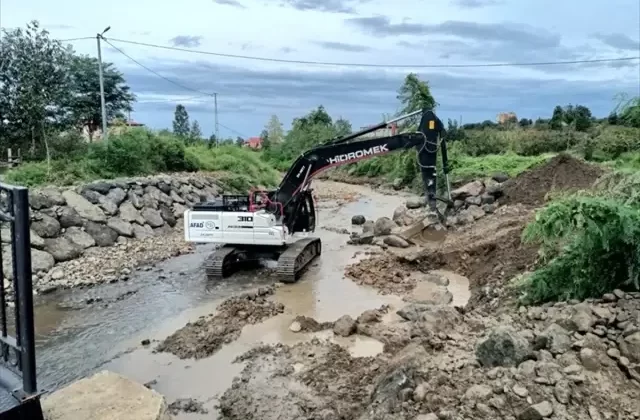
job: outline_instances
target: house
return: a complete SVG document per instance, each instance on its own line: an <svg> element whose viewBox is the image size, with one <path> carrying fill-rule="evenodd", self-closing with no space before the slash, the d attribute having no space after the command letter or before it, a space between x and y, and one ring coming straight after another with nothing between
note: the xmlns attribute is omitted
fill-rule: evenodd
<svg viewBox="0 0 640 420"><path fill-rule="evenodd" d="M369 138L374 138L392 136L398 134L397 123L392 123L383 128L379 129L361 136L362 139ZM361 127L361 131L362 130L366 129L371 127L369 126L367 127Z"/></svg>
<svg viewBox="0 0 640 420"><path fill-rule="evenodd" d="M125 127L135 128L136 127L144 127L145 124L137 122L130 120L125 121L121 120L117 120L108 125L109 134L121 134ZM102 140L102 130L103 129L99 128L93 132L92 136L90 136L89 128L86 126L82 128L82 134L85 139L90 142L98 141Z"/></svg>
<svg viewBox="0 0 640 420"><path fill-rule="evenodd" d="M261 149L262 147L262 138L258 137L251 137L246 140L245 141L244 146L247 147L254 149Z"/></svg>
<svg viewBox="0 0 640 420"><path fill-rule="evenodd" d="M497 116L497 123L500 124L505 124L511 122L518 122L517 117L515 113L513 112L502 112L504 113L499 113Z"/></svg>

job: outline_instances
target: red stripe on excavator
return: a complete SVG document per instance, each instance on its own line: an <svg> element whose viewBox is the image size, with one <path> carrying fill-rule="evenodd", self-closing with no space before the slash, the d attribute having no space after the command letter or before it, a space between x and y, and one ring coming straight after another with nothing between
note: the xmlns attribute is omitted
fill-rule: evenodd
<svg viewBox="0 0 640 420"><path fill-rule="evenodd" d="M310 174L308 178L313 178L317 174L321 172L336 166L345 165L350 163L354 163L364 159L371 158L384 155L391 152L391 150L385 152L381 152L374 155L373 156L369 155L347 161L338 162L325 166ZM295 196L304 185L300 185L294 192L291 196Z"/></svg>

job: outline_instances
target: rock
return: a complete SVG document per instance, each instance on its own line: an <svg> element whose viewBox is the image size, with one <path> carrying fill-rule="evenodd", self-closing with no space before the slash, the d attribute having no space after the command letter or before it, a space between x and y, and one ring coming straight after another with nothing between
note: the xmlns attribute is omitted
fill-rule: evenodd
<svg viewBox="0 0 640 420"><path fill-rule="evenodd" d="M571 389L568 382L564 380L557 382L554 388L554 395L559 403L564 404L568 404L570 400L571 394Z"/></svg>
<svg viewBox="0 0 640 420"><path fill-rule="evenodd" d="M351 222L354 225L362 225L364 224L366 220L364 216L362 215L356 215L352 217Z"/></svg>
<svg viewBox="0 0 640 420"><path fill-rule="evenodd" d="M185 200L177 193L173 190L171 190L169 194L170 198L175 202L180 204L184 204L185 202Z"/></svg>
<svg viewBox="0 0 640 420"><path fill-rule="evenodd" d="M117 206L120 206L124 201L127 197L127 193L121 188L117 187L112 189L111 189L106 196L106 198L112 202Z"/></svg>
<svg viewBox="0 0 640 420"><path fill-rule="evenodd" d="M382 236L391 234L392 230L397 226L392 220L387 217L380 217L375 223L373 231L374 236Z"/></svg>
<svg viewBox="0 0 640 420"><path fill-rule="evenodd" d="M363 229L363 233L370 233L374 234L375 222L371 220L368 220L362 225Z"/></svg>
<svg viewBox="0 0 640 420"><path fill-rule="evenodd" d="M570 350L572 344L572 340L569 334L569 332L559 325L554 323L545 329L536 339L535 345L536 349L547 349L554 354L562 354Z"/></svg>
<svg viewBox="0 0 640 420"><path fill-rule="evenodd" d="M117 214L119 210L118 205L106 197L102 196L101 196L98 204L101 209L103 209L104 213L107 215L112 216Z"/></svg>
<svg viewBox="0 0 640 420"><path fill-rule="evenodd" d="M122 203L119 209L119 215L121 219L127 222L132 223L136 223L142 226L145 222L145 220L140 213L135 207L132 202L128 201Z"/></svg>
<svg viewBox="0 0 640 420"><path fill-rule="evenodd" d="M167 205L163 204L159 204L159 211L162 218L167 224L168 226L173 227L177 224L177 220L172 211Z"/></svg>
<svg viewBox="0 0 640 420"><path fill-rule="evenodd" d="M50 254L44 251L31 248L32 273L47 272L54 266L55 262L54 257Z"/></svg>
<svg viewBox="0 0 640 420"><path fill-rule="evenodd" d="M486 189L485 193L494 197L495 198L499 198L503 195L504 189L502 185L500 184L493 184L489 186Z"/></svg>
<svg viewBox="0 0 640 420"><path fill-rule="evenodd" d="M63 269L60 267L54 267L49 273L52 280L60 280L64 277L65 273Z"/></svg>
<svg viewBox="0 0 640 420"><path fill-rule="evenodd" d="M515 384L512 389L513 392L518 396L522 398L523 398L527 397L528 393L528 390L524 387L518 384Z"/></svg>
<svg viewBox="0 0 640 420"><path fill-rule="evenodd" d="M178 219L183 218L184 214L184 213L187 209L187 207L183 206L183 205L176 202L172 205L172 209L174 216Z"/></svg>
<svg viewBox="0 0 640 420"><path fill-rule="evenodd" d="M434 413L430 413L428 414L421 414L417 416L415 420L439 420L438 415Z"/></svg>
<svg viewBox="0 0 640 420"><path fill-rule="evenodd" d="M108 419L129 420L166 420L170 418L166 402L162 395L122 376L108 371L102 371L90 377L79 380L64 388L58 390L46 398L42 400L42 407L47 420L86 419L104 420Z"/></svg>
<svg viewBox="0 0 640 420"><path fill-rule="evenodd" d="M40 236L44 238L52 238L58 235L60 231L61 227L59 222L54 218L45 214L38 214L38 220L31 223L31 228Z"/></svg>
<svg viewBox="0 0 640 420"><path fill-rule="evenodd" d="M363 324L376 323L381 321L381 314L379 311L375 310L366 310L359 316L358 317L356 321L359 324Z"/></svg>
<svg viewBox="0 0 640 420"><path fill-rule="evenodd" d="M389 235L384 238L383 242L388 245L394 247L402 248L406 248L410 246L410 245L407 241L400 237L395 235Z"/></svg>
<svg viewBox="0 0 640 420"><path fill-rule="evenodd" d="M103 195L108 193L113 186L114 188L114 184L112 182L102 181L96 181L84 186L88 190L97 192Z"/></svg>
<svg viewBox="0 0 640 420"><path fill-rule="evenodd" d="M496 201L495 200L494 196L486 193L481 196L481 204L492 204Z"/></svg>
<svg viewBox="0 0 640 420"><path fill-rule="evenodd" d="M52 255L56 262L68 261L79 257L81 254L84 248L76 244L66 237L62 236L57 238L49 238L45 239L45 251Z"/></svg>
<svg viewBox="0 0 640 420"><path fill-rule="evenodd" d="M83 220L79 213L73 208L68 206L65 206L60 208L58 212L58 219L61 227L65 229L74 226L83 226Z"/></svg>
<svg viewBox="0 0 640 420"><path fill-rule="evenodd" d="M127 237L133 237L133 230L132 225L128 222L124 220L119 217L114 217L109 219L107 223L107 227L111 228L120 235Z"/></svg>
<svg viewBox="0 0 640 420"><path fill-rule="evenodd" d="M480 206L482 203L482 197L480 196L468 196L470 197L466 197L465 200L464 200L467 205Z"/></svg>
<svg viewBox="0 0 640 420"><path fill-rule="evenodd" d="M92 236L78 227L71 227L66 230L64 236L76 245L83 249L87 249L96 245L96 243Z"/></svg>
<svg viewBox="0 0 640 420"><path fill-rule="evenodd" d="M142 209L143 205L144 205L139 195L135 194L132 189L132 191L129 191L128 195L128 199L131 203L136 209Z"/></svg>
<svg viewBox="0 0 640 420"><path fill-rule="evenodd" d="M291 323L289 327L289 330L296 333L301 331L302 329L300 322L296 321L295 321Z"/></svg>
<svg viewBox="0 0 640 420"><path fill-rule="evenodd" d="M478 400L483 401L488 399L493 393L492 388L486 385L474 385L468 389L465 393L464 397L469 400L474 400L474 401Z"/></svg>
<svg viewBox="0 0 640 420"><path fill-rule="evenodd" d="M406 201L405 205L407 209L417 209L425 206L425 202L422 199L418 198L410 198Z"/></svg>
<svg viewBox="0 0 640 420"><path fill-rule="evenodd" d="M474 181L463 185L463 186L452 191L451 194L452 199L455 200L459 199L463 200L470 196L477 196L481 194L484 189L484 184L480 181Z"/></svg>
<svg viewBox="0 0 640 420"><path fill-rule="evenodd" d="M106 216L101 209L88 201L82 196L71 190L65 190L62 194L68 205L72 208L83 218L92 222L102 223L106 222Z"/></svg>
<svg viewBox="0 0 640 420"><path fill-rule="evenodd" d="M493 328L490 332L487 337L480 341L476 347L476 356L481 365L487 367L506 366L515 366L526 359L530 354L529 342L519 334L513 327L507 325L503 325Z"/></svg>
<svg viewBox="0 0 640 420"><path fill-rule="evenodd" d="M595 353L592 349L588 348L583 348L580 352L580 359L583 365L587 370L594 371L598 371L600 368L600 363Z"/></svg>
<svg viewBox="0 0 640 420"><path fill-rule="evenodd" d="M155 236L153 230L149 225L145 224L143 225L133 224L133 234L136 239L143 239L151 237Z"/></svg>
<svg viewBox="0 0 640 420"><path fill-rule="evenodd" d="M143 217L148 225L153 228L159 227L164 225L164 220L158 210L151 208L144 208L141 212L142 217Z"/></svg>
<svg viewBox="0 0 640 420"><path fill-rule="evenodd" d="M97 246L104 247L111 246L115 244L118 237L118 233L112 229L110 227L89 221L85 223L85 230L95 241Z"/></svg>
<svg viewBox="0 0 640 420"><path fill-rule="evenodd" d="M553 413L553 408L552 404L548 401L544 401L537 404L530 406L518 415L518 420L540 420L544 418L550 417Z"/></svg>
<svg viewBox="0 0 640 420"><path fill-rule="evenodd" d="M569 329L573 331L577 331L583 333L588 332L594 323L591 307L585 304L580 304L572 306L572 313L570 317L567 322Z"/></svg>
<svg viewBox="0 0 640 420"><path fill-rule="evenodd" d="M620 340L619 344L621 353L627 358L631 361L635 363L640 363L640 331L627 335L624 339Z"/></svg>
<svg viewBox="0 0 640 420"><path fill-rule="evenodd" d="M476 205L469 205L466 209L462 210L458 216L461 220L465 220L465 222L470 223L481 218L485 216L483 209Z"/></svg>
<svg viewBox="0 0 640 420"><path fill-rule="evenodd" d="M48 188L38 191L29 190L29 204L32 209L39 210L49 208L56 206L64 205L66 203L64 199L58 190L51 188Z"/></svg>
<svg viewBox="0 0 640 420"><path fill-rule="evenodd" d="M506 181L510 178L506 173L500 172L499 172L492 174L491 177L493 180L499 183L502 183Z"/></svg>
<svg viewBox="0 0 640 420"><path fill-rule="evenodd" d="M344 315L338 319L333 326L333 330L334 334L341 336L346 337L352 334L356 331L356 322L348 315Z"/></svg>
<svg viewBox="0 0 640 420"><path fill-rule="evenodd" d="M41 249L45 247L45 242L43 238L38 235L35 231L31 230L30 231L30 245L35 248ZM3 237L3 243L4 241L4 235ZM10 239L10 236L8 236L8 239Z"/></svg>
<svg viewBox="0 0 640 420"><path fill-rule="evenodd" d="M392 183L392 187L394 190L398 190L402 189L403 185L403 181L402 178L395 178Z"/></svg>

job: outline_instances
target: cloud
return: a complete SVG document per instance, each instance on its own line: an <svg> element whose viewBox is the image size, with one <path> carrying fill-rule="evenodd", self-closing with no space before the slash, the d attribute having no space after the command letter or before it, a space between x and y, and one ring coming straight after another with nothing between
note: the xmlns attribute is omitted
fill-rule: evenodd
<svg viewBox="0 0 640 420"><path fill-rule="evenodd" d="M296 49L289 47L284 47L280 48L280 51L286 54L288 54L297 51Z"/></svg>
<svg viewBox="0 0 640 420"><path fill-rule="evenodd" d="M158 61L154 66L154 70L180 83L202 91L218 91L219 114L225 114L224 124L251 133L259 131L269 115L276 113L286 122L322 104L333 115L342 115L351 120L355 127L376 122L382 113L396 111L398 106L396 94L407 72L376 70L293 70L283 71L218 65L203 61L189 63L174 61ZM572 103L583 104L590 107L596 115L605 115L612 109L612 95L622 91L631 92L638 82L611 74L610 79L593 83L582 81L570 81L557 77L511 77L482 70L474 71L465 75L430 69L425 73L418 72L422 80L428 80L435 97L441 105L439 112L441 116L455 118L463 113L465 121L493 119L498 112L513 111L524 117L550 116L554 105ZM141 100L135 109L154 119L174 108L175 104L164 99L159 103L145 102L145 97L189 96L184 91L142 70L135 68L126 72L128 82ZM203 99L186 106L189 111L202 113L201 124L205 127L213 112L213 100ZM254 116L250 121L243 117L248 111ZM169 114L161 120L171 121Z"/></svg>
<svg viewBox="0 0 640 420"><path fill-rule="evenodd" d="M288 6L301 11L315 11L335 13L341 13L354 14L356 11L354 6L358 4L367 2L371 0L282 0L281 6Z"/></svg>
<svg viewBox="0 0 640 420"><path fill-rule="evenodd" d="M522 24L490 24L474 22L454 21L447 21L437 24L425 24L405 22L397 23L391 23L390 19L384 16L352 18L346 20L347 23L375 36L392 36L409 35L413 36L434 35L452 36L467 39L490 41L497 41L507 43L516 43L533 48L551 48L559 46L561 38L559 34L554 34L539 28L528 28Z"/></svg>
<svg viewBox="0 0 640 420"><path fill-rule="evenodd" d="M362 45L358 45L338 42L322 41L316 41L315 43L326 49L336 50L350 52L364 52L372 50L370 47Z"/></svg>
<svg viewBox="0 0 640 420"><path fill-rule="evenodd" d="M213 0L215 4L216 3L222 5L226 5L244 9L246 6L235 0Z"/></svg>
<svg viewBox="0 0 640 420"><path fill-rule="evenodd" d="M462 8L474 9L501 4L504 2L497 0L452 0L451 3Z"/></svg>
<svg viewBox="0 0 640 420"><path fill-rule="evenodd" d="M608 46L621 50L626 50L635 52L640 53L640 40L634 40L628 36L620 33L607 34L598 33L591 36Z"/></svg>
<svg viewBox="0 0 640 420"><path fill-rule="evenodd" d="M198 36L180 35L173 38L169 41L173 46L180 47L192 48L200 46L203 36Z"/></svg>
<svg viewBox="0 0 640 420"><path fill-rule="evenodd" d="M48 25L44 25L47 29L58 30L67 30L74 29L74 26L69 25L65 24L46 24Z"/></svg>

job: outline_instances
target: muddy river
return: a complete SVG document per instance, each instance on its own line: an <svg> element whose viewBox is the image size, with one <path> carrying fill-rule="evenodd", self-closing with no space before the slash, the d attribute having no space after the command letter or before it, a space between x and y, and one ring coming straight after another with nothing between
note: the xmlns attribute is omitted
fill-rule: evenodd
<svg viewBox="0 0 640 420"><path fill-rule="evenodd" d="M363 254L363 247L345 245L349 236L321 228L315 232L323 240L323 253L296 284L283 286L277 289L275 299L285 305L285 313L257 325L246 326L238 340L223 347L213 356L199 360L181 360L169 353L152 353L156 343L199 316L211 313L221 301L234 294L274 280L258 272L237 274L223 282L214 284L206 282L201 263L212 248L208 245L198 246L195 253L171 259L135 273L128 282L105 285L88 290L79 290L57 295L47 301L40 301L36 309L37 357L40 386L49 391L101 369L107 369L121 373L142 383L150 383L171 402L179 398L194 398L202 402L209 411L208 415L184 414L176 418L215 418L217 397L231 385L232 379L242 370L242 364L232 364L232 360L258 343L293 342L310 338L311 334L292 333L288 328L295 315L306 315L321 321L333 321L346 313L355 317L365 310L388 304L395 308L403 304L398 296L382 296L372 289L359 286L344 277L344 267ZM348 190L360 194L359 198L345 204L326 199L319 203L319 222L321 227L350 228L351 217L359 213L369 218L392 215L394 209L404 201L402 196L381 194L363 186L348 186ZM357 336L337 340L330 331L314 334L340 342L355 356L374 355L382 351L382 344L372 339ZM346 188L326 181L320 183L321 189ZM463 286L460 294L454 293L457 300L466 298ZM151 345L143 346L141 340L151 340ZM80 306L69 305L68 302L83 302ZM87 305L92 299L98 301Z"/></svg>

